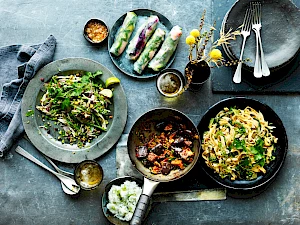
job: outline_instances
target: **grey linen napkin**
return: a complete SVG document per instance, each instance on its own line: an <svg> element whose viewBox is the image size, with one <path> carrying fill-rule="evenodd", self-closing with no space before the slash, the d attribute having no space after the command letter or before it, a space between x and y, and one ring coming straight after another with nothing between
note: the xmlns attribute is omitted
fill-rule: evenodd
<svg viewBox="0 0 300 225"><path fill-rule="evenodd" d="M0 157L3 157L4 153L10 149L16 139L23 133L24 129L21 118L21 101L26 88L29 82L34 76L39 69L53 60L56 44L56 40L54 36L50 35L43 44L31 46L19 45L14 45L0 48L0 81L3 85L0 102Z"/></svg>

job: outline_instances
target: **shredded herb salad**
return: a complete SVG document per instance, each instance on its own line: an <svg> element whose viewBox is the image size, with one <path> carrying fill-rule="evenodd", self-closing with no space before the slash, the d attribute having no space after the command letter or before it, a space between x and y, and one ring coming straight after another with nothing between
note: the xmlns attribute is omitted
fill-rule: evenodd
<svg viewBox="0 0 300 225"><path fill-rule="evenodd" d="M108 119L112 119L111 111L107 108L111 103L112 105L111 98L113 94L113 89L104 88L101 79L102 71L96 71L95 73L87 72L82 72L65 76L54 75L49 82L44 85L46 89L45 93L40 100L40 105L35 107L46 115L41 116L56 122L54 124L59 124L64 128L57 133L59 133L58 139L63 143L77 144L79 148L83 147L87 142L91 142L94 138L98 137L102 132L107 130ZM49 123L41 127L48 129ZM58 128L54 128L57 132Z"/></svg>

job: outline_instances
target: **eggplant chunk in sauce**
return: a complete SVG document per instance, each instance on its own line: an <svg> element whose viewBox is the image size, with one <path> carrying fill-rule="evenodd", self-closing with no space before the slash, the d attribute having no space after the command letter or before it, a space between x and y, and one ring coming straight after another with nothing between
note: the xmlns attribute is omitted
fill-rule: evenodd
<svg viewBox="0 0 300 225"><path fill-rule="evenodd" d="M175 121L163 121L156 124L155 127L156 131L149 135L151 138L140 145L136 149L136 155L138 159L142 161L143 165L149 169L153 174L160 174L167 175L173 170L182 170L193 161L195 155L192 149L193 145L193 140L198 137L191 131L186 129L186 125L179 123Z"/></svg>

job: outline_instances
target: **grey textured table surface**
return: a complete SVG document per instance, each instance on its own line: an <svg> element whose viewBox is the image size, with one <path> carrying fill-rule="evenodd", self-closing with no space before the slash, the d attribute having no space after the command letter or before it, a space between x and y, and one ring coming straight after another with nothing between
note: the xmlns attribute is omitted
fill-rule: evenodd
<svg viewBox="0 0 300 225"><path fill-rule="evenodd" d="M168 17L173 24L177 24L183 27L183 37L180 42L177 55L172 67L183 71L184 67L187 62L187 47L183 41L190 30L197 27L203 8L207 9L208 21L219 15L212 15L212 4L222 4L222 0L183 1L179 0L149 0L95 1L23 0L10 1L6 0L0 0L0 46L15 44L32 44L41 43L49 34L53 34L58 40L55 59L59 59L67 57L86 57L100 62L113 72L121 80L127 96L128 104L128 118L124 133L128 133L133 122L143 113L155 107L164 106L175 108L187 114L195 123L199 122L202 115L211 105L228 96L212 94L210 83L204 86L202 90L196 93L186 92L175 101L170 101L159 95L156 89L154 79L139 81L133 79L123 74L114 66L109 57L106 45L99 47L93 47L82 37L82 30L85 22L90 18L95 17L102 18L111 26L124 12L137 8L149 8L157 11ZM285 125L289 139L289 150L284 166L276 180L268 187L266 191L255 197L248 199L239 199L228 197L227 201L207 201L175 203L171 202L155 205L145 224L280 224L300 224L300 166L299 162L300 158L300 95L250 95L252 97L270 105L280 117ZM88 192L82 192L78 199L71 198L63 193L57 179L44 170L38 167L12 150L6 157L0 160L0 225L18 224L31 225L52 224L109 224L103 216L101 208L101 196L105 185L112 179L116 177L115 158L115 149L111 149L107 154L96 160L103 166L105 173L104 181L98 189ZM44 161L34 147L23 138L19 144L37 157ZM227 0L226 5L231 2L235 0ZM67 167L72 170L72 165Z"/></svg>

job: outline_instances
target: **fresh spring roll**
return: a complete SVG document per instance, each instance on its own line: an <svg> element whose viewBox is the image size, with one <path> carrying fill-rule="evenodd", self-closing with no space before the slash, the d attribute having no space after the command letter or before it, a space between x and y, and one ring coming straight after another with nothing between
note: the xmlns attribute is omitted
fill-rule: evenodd
<svg viewBox="0 0 300 225"><path fill-rule="evenodd" d="M136 23L138 18L136 14L133 12L127 12L127 14L124 20L122 25L119 30L115 38L115 40L111 48L110 47L110 52L116 56L117 56L121 55L129 41L131 35L135 28Z"/></svg>
<svg viewBox="0 0 300 225"><path fill-rule="evenodd" d="M159 28L157 28L153 35L150 39L145 48L142 52L138 59L134 64L134 69L137 73L141 74L142 72L154 56L162 42L163 42L165 34L165 31Z"/></svg>
<svg viewBox="0 0 300 225"><path fill-rule="evenodd" d="M127 50L127 54L128 58L132 60L136 60L141 53L147 42L152 35L156 28L159 21L159 18L156 16L150 16L145 23L144 22L141 26L137 31L137 32L133 38L130 42L128 47Z"/></svg>
<svg viewBox="0 0 300 225"><path fill-rule="evenodd" d="M180 38L182 34L182 28L178 26L174 26L169 33L162 45L160 49L153 59L150 62L148 66L150 68L155 71L159 71L160 70L166 66L170 58L173 54L176 49L177 46Z"/></svg>

